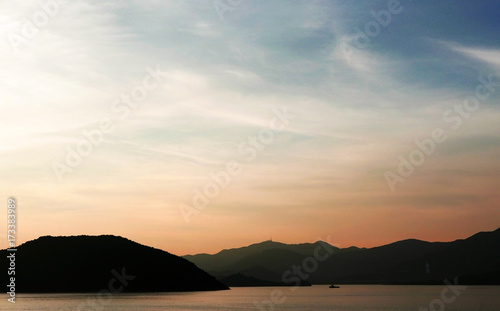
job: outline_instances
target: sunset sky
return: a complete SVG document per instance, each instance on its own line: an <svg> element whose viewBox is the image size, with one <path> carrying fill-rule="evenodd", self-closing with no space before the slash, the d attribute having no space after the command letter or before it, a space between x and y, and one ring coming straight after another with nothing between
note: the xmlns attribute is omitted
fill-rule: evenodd
<svg viewBox="0 0 500 311"><path fill-rule="evenodd" d="M212 252L271 239L286 243L312 242L321 239L340 247L371 247L407 238L444 242L500 227L500 53L498 1L246 1L58 1L8 1L0 2L0 175L0 186L5 207L0 209L0 219L6 219L7 198L18 199L18 244L45 235L114 234L179 255ZM397 171L401 161L419 162L406 170L404 176ZM6 248L6 221L0 228L0 248ZM214 188L214 173L228 186ZM194 214L193 201L207 206ZM424 153L415 141L426 142Z"/></svg>

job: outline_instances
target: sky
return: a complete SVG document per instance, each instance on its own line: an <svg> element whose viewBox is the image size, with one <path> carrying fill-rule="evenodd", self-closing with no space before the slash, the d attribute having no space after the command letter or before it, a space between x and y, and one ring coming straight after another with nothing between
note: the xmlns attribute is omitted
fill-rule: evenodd
<svg viewBox="0 0 500 311"><path fill-rule="evenodd" d="M7 198L14 197L17 202L16 244L47 235L114 234L179 255L215 252L271 239L286 243L325 241L339 247L372 247L411 237L429 241L449 241L500 228L500 156L500 76L499 3L495 1L278 1L251 0L179 1L103 1L9 0L0 2L0 187L5 206L0 213L1 219L7 219ZM0 226L0 245L7 248L7 225Z"/></svg>

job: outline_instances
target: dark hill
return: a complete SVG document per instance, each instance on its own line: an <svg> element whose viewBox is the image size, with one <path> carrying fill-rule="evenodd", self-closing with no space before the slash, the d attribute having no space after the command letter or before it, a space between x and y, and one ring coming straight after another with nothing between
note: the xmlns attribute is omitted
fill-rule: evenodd
<svg viewBox="0 0 500 311"><path fill-rule="evenodd" d="M81 236L59 237L44 236L19 246L16 253L16 292L20 293L37 292L41 293L70 292L97 292L108 288L111 280L118 279L111 284L116 288L122 288L122 292L150 292L224 290L229 288L190 262L182 258L161 250L139 244L124 238L110 235L101 236ZM7 250L0 250L0 266L7 270ZM5 279L4 284L10 284ZM124 279L121 283L120 278Z"/></svg>
<svg viewBox="0 0 500 311"><path fill-rule="evenodd" d="M187 255L182 257L201 267L207 271L220 271L229 270L234 266L241 272L240 263L249 262L249 257L256 256L260 256L263 252L272 251L271 253L278 251L288 252L290 254L294 253L294 256L306 256L313 253L315 248L321 245L330 249L334 252L340 251L340 249L320 240L314 243L292 244L287 244L270 241L264 241L264 242L253 244L245 247L223 250L216 254L212 255L207 254ZM355 248L349 250L355 250Z"/></svg>
<svg viewBox="0 0 500 311"><path fill-rule="evenodd" d="M196 264L202 263L206 270L225 270L231 265L250 256L260 253L267 250L288 249L292 246L283 243L268 241L263 242L244 247L232 249L223 250L215 255L202 254L194 255L187 255L182 257Z"/></svg>
<svg viewBox="0 0 500 311"><path fill-rule="evenodd" d="M492 232L480 232L466 239L462 239L451 242L429 242L411 239L396 242L386 245L365 249L352 247L347 249L329 248L331 253L326 260L317 263L316 267L309 273L304 273L306 280L314 284L342 283L361 284L443 284L443 280L458 277L462 284L500 284L500 228ZM303 267L304 260L313 258L315 248L323 246L320 254L325 254L325 246L330 245L323 242L308 244L289 245L269 241L238 249L226 250L213 255L203 255L185 256L185 258L193 261L199 266L220 279L238 273L268 281L283 281L283 275L290 272L293 266ZM223 259L231 258L231 260L219 261L223 255ZM287 274L288 278L293 275Z"/></svg>
<svg viewBox="0 0 500 311"><path fill-rule="evenodd" d="M458 277L462 284L500 284L498 276L500 271L500 229L492 232L482 232L474 235L464 240L458 240L451 242L436 242L432 243L414 240L407 240L380 247L369 249L358 254L352 253L348 256L334 255L322 266L318 269L318 273L314 275L313 282L329 282L320 274L325 272L334 273L335 280L346 283L374 283L397 284L442 284L443 280Z"/></svg>

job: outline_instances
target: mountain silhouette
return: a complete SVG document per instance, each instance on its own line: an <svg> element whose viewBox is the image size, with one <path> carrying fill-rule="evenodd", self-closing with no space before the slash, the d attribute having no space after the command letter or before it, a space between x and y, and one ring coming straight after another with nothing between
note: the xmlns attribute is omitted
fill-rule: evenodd
<svg viewBox="0 0 500 311"><path fill-rule="evenodd" d="M122 237L107 235L100 236L79 236L59 237L45 236L18 246L15 256L16 269L15 273L16 293L35 293L97 292L108 288L120 289L120 292L155 292L225 290L227 286L216 279L190 262L182 258L161 250L139 244ZM6 250L0 250L0 266L7 268L9 264L7 255L11 253Z"/></svg>
<svg viewBox="0 0 500 311"><path fill-rule="evenodd" d="M500 284L500 228L492 232L480 232L466 239L449 242L429 242L413 239L404 240L373 248L359 248L353 247L341 249L322 242L291 245L268 241L240 248L225 250L213 255L204 254L183 256L220 279L240 273L246 276L269 281L281 282L293 276L300 276L291 269L297 265L302 271L301 279L316 284L342 283L347 284L442 284L444 279L452 280L457 276L462 284ZM313 262L315 248L322 247L323 257L328 247L330 251L325 260ZM304 262L310 265L304 268Z"/></svg>
<svg viewBox="0 0 500 311"><path fill-rule="evenodd" d="M274 258L279 257L287 262L294 263L297 257L301 258L312 254L318 246L322 246L328 248L333 252L345 252L359 250L355 247L343 249L338 248L322 241L318 241L314 243L292 244L293 245L270 241L266 241L259 243L244 247L223 250L214 255L205 254L187 255L182 257L194 263L208 271L231 271L231 269L242 270L242 266L246 266L243 269L254 266L252 257L256 256L255 260L262 261L276 262L280 260ZM262 254L269 251L266 256ZM263 256L263 258L258 257Z"/></svg>

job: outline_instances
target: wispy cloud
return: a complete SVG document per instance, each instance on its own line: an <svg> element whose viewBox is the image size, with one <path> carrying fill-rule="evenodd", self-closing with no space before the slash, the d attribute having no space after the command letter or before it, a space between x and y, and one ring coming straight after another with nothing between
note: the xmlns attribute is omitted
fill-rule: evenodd
<svg viewBox="0 0 500 311"><path fill-rule="evenodd" d="M371 232L382 229L380 239L394 240L406 223L412 230L431 221L428 234L442 232L437 221L458 204L464 208L484 205L476 221L490 227L499 213L493 207L500 199L491 184L498 176L499 108L496 102L500 89L469 118L405 185L404 197L389 197L381 172L391 166L398 154L409 152L417 139L425 138L436 127L446 128L442 113L475 92L479 74L488 74L500 68L500 46L496 40L498 21L490 15L494 0L479 3L433 2L401 2L403 9L365 48L357 48L347 59L342 43L374 19L371 11L387 10L387 2L292 1L244 2L221 20L210 2L150 1L122 1L106 2L89 0L80 2L62 1L58 13L30 42L16 51L9 40L8 33L17 33L40 7L38 1L5 1L0 4L0 89L1 187L10 195L17 196L26 212L23 217L26 240L45 234L116 232L168 249L162 237L175 235L179 254L189 239L201 252L213 247L202 238L215 240L219 230L246 230L237 238L252 239L248 219L266 222L269 234L286 234L288 226L298 225L311 236L321 235L323 230L361 223ZM177 205L192 197L194 187L201 187L211 172L221 169L228 160L244 161L237 146L269 125L274 110L286 107L296 117L251 163L247 163L238 179L188 228L178 214ZM84 130L93 128L104 116L114 119L116 127L64 183L59 183L51 169L51 162L64 159L68 147L76 146ZM161 68L163 82L125 119L117 118L111 109L112 103L141 83L146 67ZM48 227L38 221L49 215L65 225ZM439 206L434 220L418 206ZM133 214L141 205L143 225L134 224ZM397 225L382 219L391 210L398 215ZM460 212L454 217L465 226L470 212ZM104 220L119 211L119 221L113 224ZM286 215L286 225L270 226ZM370 241L369 237L357 235L358 241ZM151 234L140 233L151 224ZM469 184L462 173L470 177L474 185ZM470 232L485 229L475 226Z"/></svg>

